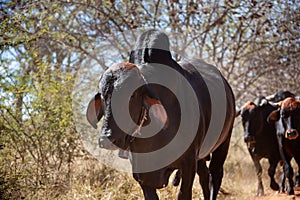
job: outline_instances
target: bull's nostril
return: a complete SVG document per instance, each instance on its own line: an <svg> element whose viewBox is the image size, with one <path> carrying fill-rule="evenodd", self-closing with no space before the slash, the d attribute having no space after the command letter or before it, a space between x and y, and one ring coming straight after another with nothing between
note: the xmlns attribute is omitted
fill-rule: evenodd
<svg viewBox="0 0 300 200"><path fill-rule="evenodd" d="M244 138L244 141L247 142L255 142L255 140L253 136L248 136Z"/></svg>
<svg viewBox="0 0 300 200"><path fill-rule="evenodd" d="M285 137L289 139L296 139L299 135L298 131L294 129L292 130L290 130L286 131L286 133Z"/></svg>
<svg viewBox="0 0 300 200"><path fill-rule="evenodd" d="M288 133L288 136L292 136L290 137L295 136L296 136L296 131L292 131Z"/></svg>

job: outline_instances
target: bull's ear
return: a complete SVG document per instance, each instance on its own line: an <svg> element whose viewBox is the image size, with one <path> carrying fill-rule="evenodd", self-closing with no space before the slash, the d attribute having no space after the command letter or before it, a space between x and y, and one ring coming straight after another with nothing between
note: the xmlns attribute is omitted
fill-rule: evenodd
<svg viewBox="0 0 300 200"><path fill-rule="evenodd" d="M87 119L90 124L96 129L97 129L97 124L100 120L103 115L102 102L101 98L101 94L99 93L97 93L90 101L88 105L88 106L86 114Z"/></svg>
<svg viewBox="0 0 300 200"><path fill-rule="evenodd" d="M279 110L272 111L269 115L267 119L268 122L274 122L279 120L280 116L280 110L278 109Z"/></svg>
<svg viewBox="0 0 300 200"><path fill-rule="evenodd" d="M152 117L153 116L155 120L156 120L160 123L164 125L165 125L168 119L167 113L164 107L160 101L158 99L150 97L146 95L144 99L144 103L146 108L148 111L148 115Z"/></svg>
<svg viewBox="0 0 300 200"><path fill-rule="evenodd" d="M259 106L263 106L268 104L268 100L266 99L262 99L259 105Z"/></svg>

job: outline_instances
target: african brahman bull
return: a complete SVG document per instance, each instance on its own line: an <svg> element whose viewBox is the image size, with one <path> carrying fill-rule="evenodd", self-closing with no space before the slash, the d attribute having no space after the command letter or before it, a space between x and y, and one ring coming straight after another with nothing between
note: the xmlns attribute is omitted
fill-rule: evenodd
<svg viewBox="0 0 300 200"><path fill-rule="evenodd" d="M164 187L168 184L169 175L177 168L182 174L182 182L177 199L187 200L192 198L192 187L195 173L208 169L197 167L198 161L212 153L209 169L210 176L205 172L206 177L200 177L211 183L206 192L211 193L211 199L216 199L217 194L220 187L223 175L223 166L228 151L235 113L234 96L230 87L226 81L214 67L200 60L180 62L176 71L184 78L173 83L172 89L157 84L153 84L151 80L156 77L159 67L170 68L167 64L163 66L153 63L138 67L130 63L118 63L111 66L102 74L99 85L99 91L90 102L87 111L87 118L93 127L97 127L97 123L104 115L99 142L100 147L113 150L118 148L130 150L133 174L135 180L139 182L146 200L158 199L156 189ZM216 115L223 115L214 106L215 96L210 92L209 87L223 87L216 88L224 91L224 100L218 109L225 110L223 121L214 121ZM127 126L125 131L117 125L118 113L126 112L128 107L132 123L126 123L128 119L124 119ZM197 104L192 103L192 97L185 95L187 89L181 87L183 79L187 80L196 95ZM149 136L145 128L154 124L162 128L155 134ZM127 94L127 87L129 82L141 85L133 93ZM167 154L161 155L153 153L171 144ZM117 100L118 104L113 104L115 91L118 97L125 97ZM192 138L187 147L182 142L187 138ZM168 157L176 157L172 162L164 164ZM186 120L181 117L184 112L190 113ZM219 127L221 122L220 132L213 132L215 127ZM208 140L213 138L217 136L213 142ZM196 127L195 131L189 126ZM221 81L223 84L215 84ZM174 95L177 91L179 96ZM188 122L181 126L184 121ZM144 136L143 127L146 132ZM205 196L209 198L210 193ZM141 166L145 167L144 172ZM158 74L163 74L160 70Z"/></svg>
<svg viewBox="0 0 300 200"><path fill-rule="evenodd" d="M155 29L151 29L142 33L138 38L135 44L134 50L130 54L129 62L133 63L137 65L141 65L147 63L158 63L169 66L173 69L180 71L181 68L176 61L172 58L170 50L170 46L169 37L163 32ZM205 159L199 160L197 165L200 170L197 170L199 176L199 180L204 194L205 199L209 199L209 183L208 179L209 175L209 171L205 162L210 160L210 154ZM178 186L180 182L181 178L181 172L182 171L178 170L172 182L174 186ZM119 155L128 155L128 153L124 153L121 149Z"/></svg>

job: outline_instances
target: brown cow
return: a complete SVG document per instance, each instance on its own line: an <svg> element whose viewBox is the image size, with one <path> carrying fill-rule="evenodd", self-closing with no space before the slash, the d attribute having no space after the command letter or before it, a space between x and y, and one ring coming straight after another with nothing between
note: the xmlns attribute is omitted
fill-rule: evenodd
<svg viewBox="0 0 300 200"><path fill-rule="evenodd" d="M267 122L267 118L270 113L276 109L276 107L270 104L267 100L263 98L258 98L255 102L249 101L239 110L238 114L240 114L242 118L242 123L244 130L244 140L247 145L248 150L250 155L252 159L256 170L258 181L258 186L256 195L259 196L264 195L264 191L262 179L262 167L259 161L263 158L267 158L269 162L268 174L270 178L270 187L274 190L279 190L279 186L276 182L274 176L276 168L280 158L276 135L276 130L274 124L270 124Z"/></svg>
<svg viewBox="0 0 300 200"><path fill-rule="evenodd" d="M289 97L280 102L278 110L273 111L269 116L268 119L271 122L275 122L280 154L283 161L283 167L284 173L288 181L286 191L288 195L294 194L294 184L293 177L294 173L290 162L293 157L296 161L299 169L300 163L300 139L299 135L300 129L300 101L293 97ZM300 186L299 185L300 181L299 170L296 179L296 185ZM283 192L285 191L284 182L279 189Z"/></svg>

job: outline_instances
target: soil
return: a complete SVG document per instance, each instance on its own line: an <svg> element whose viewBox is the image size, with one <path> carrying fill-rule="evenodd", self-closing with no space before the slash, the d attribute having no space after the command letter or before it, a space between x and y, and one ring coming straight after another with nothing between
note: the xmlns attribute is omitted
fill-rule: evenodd
<svg viewBox="0 0 300 200"><path fill-rule="evenodd" d="M276 192L269 190L271 191L266 191L266 194L264 196L248 198L245 200L300 200L300 187L296 187L298 188L295 188L295 195L288 195L284 193L280 193Z"/></svg>

